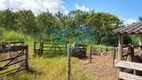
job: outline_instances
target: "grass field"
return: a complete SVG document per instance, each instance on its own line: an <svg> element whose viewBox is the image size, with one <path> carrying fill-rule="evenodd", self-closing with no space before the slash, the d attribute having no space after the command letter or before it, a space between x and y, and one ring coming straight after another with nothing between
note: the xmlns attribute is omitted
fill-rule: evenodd
<svg viewBox="0 0 142 80"><path fill-rule="evenodd" d="M0 80L65 80L66 78L66 72L67 58L66 56L62 56L53 58L38 57L33 57L33 39L29 36L27 36L25 41L26 42L24 43L29 45L29 63L30 71L28 72L21 72L17 74L14 76L1 76ZM85 72L87 71L82 70L81 66L78 64L80 64L80 60L76 58L72 57L71 60L71 80L94 80L96 79L93 74L87 73ZM2 37L4 41L7 40L13 40L13 36L18 36L15 38L19 40L17 41L23 40L24 35L20 33L20 34L15 33L17 32L11 31L12 32L7 33L9 32L4 32L2 33L6 35ZM87 48L87 53L90 53L90 45L88 45ZM97 48L95 49L100 50L99 45L96 45ZM102 46L103 50L105 50L105 46Z"/></svg>
<svg viewBox="0 0 142 80"><path fill-rule="evenodd" d="M67 57L65 56L60 56L52 58L38 57L39 56L33 57L32 42L28 42L30 41L24 43L29 45L29 63L30 71L28 72L21 72L17 73L14 77L12 76L7 76L9 77L3 76L1 76L1 79L4 80L66 80L66 73ZM71 57L71 80L95 80L94 76L93 76L88 73L83 72L78 64L79 64L79 59L77 58Z"/></svg>
<svg viewBox="0 0 142 80"><path fill-rule="evenodd" d="M67 61L66 57L59 57L53 58L49 58L35 57L37 58L32 58L29 60L30 70L29 72L21 72L14 77L9 77L10 80L66 80L66 62L67 64L66 60ZM80 68L78 64L77 66L78 61L79 60L75 58L71 58L72 62L71 60L71 80L94 80L93 76L90 75L85 73L86 72L80 72Z"/></svg>

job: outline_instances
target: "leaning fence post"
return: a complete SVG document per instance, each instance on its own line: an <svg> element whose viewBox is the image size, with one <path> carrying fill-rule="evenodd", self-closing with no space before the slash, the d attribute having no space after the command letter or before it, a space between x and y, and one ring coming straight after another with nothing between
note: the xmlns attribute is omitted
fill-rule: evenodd
<svg viewBox="0 0 142 80"><path fill-rule="evenodd" d="M28 72L29 69L28 60L28 45L26 45L25 48L25 68Z"/></svg>
<svg viewBox="0 0 142 80"><path fill-rule="evenodd" d="M68 44L67 53L67 78L66 76L67 79L65 80L70 80L70 43Z"/></svg>

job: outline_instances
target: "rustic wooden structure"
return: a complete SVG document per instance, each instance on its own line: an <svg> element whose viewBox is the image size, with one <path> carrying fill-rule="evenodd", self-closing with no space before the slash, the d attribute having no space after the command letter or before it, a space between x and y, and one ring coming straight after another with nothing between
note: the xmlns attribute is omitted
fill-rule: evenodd
<svg viewBox="0 0 142 80"><path fill-rule="evenodd" d="M28 61L28 46L23 44L25 42L1 42L1 46L2 48L0 50L0 75L7 74L12 74L14 75L18 72L24 70L29 70ZM11 54L11 56L8 55Z"/></svg>
<svg viewBox="0 0 142 80"><path fill-rule="evenodd" d="M67 52L67 44L61 44L53 43L45 42L39 41L41 42L34 42L33 49L34 55L38 54L41 55L44 53L49 54L55 54L56 56L57 53L66 54Z"/></svg>
<svg viewBox="0 0 142 80"><path fill-rule="evenodd" d="M119 39L118 42L118 59L119 60L115 61L115 67L116 65L119 69L118 70L118 79L133 80L142 80L142 76L139 76L135 74L137 73L129 74L131 73L122 72L122 68L126 68L131 69L135 71L135 70L142 71L142 65L141 63L131 62L126 61L122 61L122 57L124 57L123 52L123 36L126 35L135 35L139 36L139 46L138 46L140 51L139 54L139 55L142 60L142 45L141 47L142 43L142 22L137 22L139 23L134 23L130 25L126 26L128 27L124 27L117 29L113 30L113 32L117 34ZM130 54L133 59L134 54L131 46L129 46L129 48L130 52L128 52L128 56Z"/></svg>

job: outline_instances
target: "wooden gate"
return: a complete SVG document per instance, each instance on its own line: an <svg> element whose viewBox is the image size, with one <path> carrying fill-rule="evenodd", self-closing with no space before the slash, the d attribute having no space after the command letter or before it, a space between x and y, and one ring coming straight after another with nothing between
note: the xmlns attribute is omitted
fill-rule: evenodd
<svg viewBox="0 0 142 80"><path fill-rule="evenodd" d="M1 42L0 55L0 75L6 74L10 74L14 75L18 72L24 70L29 70L28 63L28 46L23 44L25 42Z"/></svg>
<svg viewBox="0 0 142 80"><path fill-rule="evenodd" d="M59 44L55 43L41 42L34 42L34 54L36 55L37 54L42 55L43 53L48 54L56 54L54 55L58 54L57 55L60 53L61 54L66 54L67 52L67 44Z"/></svg>

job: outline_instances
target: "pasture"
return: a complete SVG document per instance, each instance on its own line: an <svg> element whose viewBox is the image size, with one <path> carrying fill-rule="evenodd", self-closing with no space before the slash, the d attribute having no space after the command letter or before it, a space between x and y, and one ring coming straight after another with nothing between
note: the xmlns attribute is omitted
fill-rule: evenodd
<svg viewBox="0 0 142 80"><path fill-rule="evenodd" d="M53 57L37 56L39 55L33 56L33 42L26 42L24 43L29 45L29 52L28 56L29 56L28 60L29 66L29 70L28 72L24 71L19 72L14 75L16 76L9 76L7 78L5 74L5 76L1 76L1 79L18 80L65 80L66 78L67 60L67 59L66 55L64 55ZM92 63L89 63L89 58L82 60L84 59L80 59L73 57L71 57L71 74L70 76L71 80L99 80L107 78L107 80L113 80L115 75L114 76L115 69L111 70L109 69L114 68L113 65L113 57L112 53L110 54L102 55L98 56L94 55L93 54ZM88 45L87 50L87 56L89 56L90 45ZM99 48L97 45L96 50L98 52L99 52ZM104 52L105 50L106 49L103 49L107 47L103 46L102 47ZM114 48L109 46L110 50ZM107 71L108 72L110 71L110 74L107 75ZM108 63L106 64L102 65L104 64L102 63ZM50 45L46 45L46 46L50 46L51 44ZM100 77L103 76L105 77ZM51 52L50 54L52 54ZM101 76L98 76L99 75Z"/></svg>

